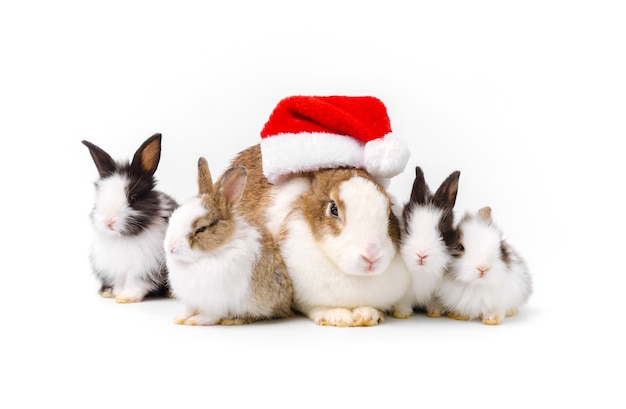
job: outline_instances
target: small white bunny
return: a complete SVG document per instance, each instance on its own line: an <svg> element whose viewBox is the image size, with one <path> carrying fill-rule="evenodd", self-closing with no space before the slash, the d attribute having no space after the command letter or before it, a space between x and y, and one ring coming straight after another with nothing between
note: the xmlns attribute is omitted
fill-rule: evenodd
<svg viewBox="0 0 626 409"><path fill-rule="evenodd" d="M492 219L490 207L484 207L474 214L466 214L458 223L456 243L452 247L453 260L438 289L437 296L451 318L463 320L481 319L483 324L490 325L501 324L504 318L517 314L519 308L527 302L533 290L532 280L526 262L510 244L503 239L502 232Z"/></svg>

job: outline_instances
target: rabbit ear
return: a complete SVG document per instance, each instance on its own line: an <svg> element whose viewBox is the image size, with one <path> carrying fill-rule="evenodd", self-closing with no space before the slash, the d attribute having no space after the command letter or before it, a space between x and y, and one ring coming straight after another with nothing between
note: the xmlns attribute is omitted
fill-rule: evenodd
<svg viewBox="0 0 626 409"><path fill-rule="evenodd" d="M161 140L162 136L160 133L156 133L145 141L137 150L134 156L130 167L143 173L154 174L157 168L160 159L161 147Z"/></svg>
<svg viewBox="0 0 626 409"><path fill-rule="evenodd" d="M200 157L198 161L198 190L199 194L209 194L213 193L214 189L213 183L207 160L203 157Z"/></svg>
<svg viewBox="0 0 626 409"><path fill-rule="evenodd" d="M235 167L228 170L224 175L222 182L223 193L227 203L229 204L233 204L238 202L242 195L247 181L247 169L243 167Z"/></svg>
<svg viewBox="0 0 626 409"><path fill-rule="evenodd" d="M487 222L491 222L491 208L488 206L484 206L486 207L483 207L478 210L478 214L480 218Z"/></svg>
<svg viewBox="0 0 626 409"><path fill-rule="evenodd" d="M92 143L85 140L81 142L86 146L87 146L90 152L92 158L96 166L100 176L103 178L110 175L117 169L117 165L110 155L100 148Z"/></svg>
<svg viewBox="0 0 626 409"><path fill-rule="evenodd" d="M458 183L460 175L460 171L455 171L448 176L437 190L433 197L433 201L435 205L441 208L447 208L451 209L454 207L456 200L458 188Z"/></svg>
<svg viewBox="0 0 626 409"><path fill-rule="evenodd" d="M410 198L410 203L417 204L425 204L430 194L430 190L427 184L426 185L424 174L422 170L419 166L415 166L415 174L416 174Z"/></svg>

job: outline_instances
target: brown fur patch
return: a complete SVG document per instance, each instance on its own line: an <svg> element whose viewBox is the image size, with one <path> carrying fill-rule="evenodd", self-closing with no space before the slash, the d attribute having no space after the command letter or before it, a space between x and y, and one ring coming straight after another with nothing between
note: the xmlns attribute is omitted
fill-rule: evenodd
<svg viewBox="0 0 626 409"><path fill-rule="evenodd" d="M231 162L230 167L242 166L246 168L248 172L246 186L237 206L239 213L250 223L255 226L264 225L265 221L265 214L270 202L270 190L272 186L263 174L260 145L256 144L238 153ZM223 178L223 174L215 183L220 185Z"/></svg>
<svg viewBox="0 0 626 409"><path fill-rule="evenodd" d="M231 214L232 210L225 202L221 194L216 195L201 195L202 203L207 211L204 215L194 221L191 232L188 238L189 244L192 249L197 249L206 252L211 251L219 247L231 239L235 230L235 224ZM203 231L196 231L202 228L206 229Z"/></svg>
<svg viewBox="0 0 626 409"><path fill-rule="evenodd" d="M160 158L160 152L161 148L160 139L155 139L148 144L147 144L141 152L141 165L143 170L147 172L152 172L157 168Z"/></svg>
<svg viewBox="0 0 626 409"><path fill-rule="evenodd" d="M341 231L349 216L346 212L345 203L339 198L339 189L342 183L355 177L360 177L372 182L387 201L387 207L389 222L389 234L396 247L400 241L400 232L399 221L391 211L391 201L387 192L370 174L363 170L352 168L332 168L309 173L312 181L310 190L301 196L297 204L310 226L315 238L318 240L327 235L337 236ZM328 216L328 208L331 201L336 204L339 212L339 219Z"/></svg>

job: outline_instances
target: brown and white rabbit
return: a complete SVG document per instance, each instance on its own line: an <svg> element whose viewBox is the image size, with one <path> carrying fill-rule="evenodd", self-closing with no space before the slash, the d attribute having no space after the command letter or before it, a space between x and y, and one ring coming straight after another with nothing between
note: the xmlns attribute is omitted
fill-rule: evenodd
<svg viewBox="0 0 626 409"><path fill-rule="evenodd" d="M386 191L376 180L363 170L347 168L337 168L314 171L304 177L309 187L302 180L294 179L285 186L288 198L294 185L307 188L291 204L290 212L282 223L279 238L280 247L294 285L295 294L294 298L295 308L304 314L317 324L344 327L376 325L384 321L384 312L389 310L405 293L409 284L409 274L399 252L400 231L398 221L391 210L391 201ZM275 201L281 202L281 194L276 194Z"/></svg>
<svg viewBox="0 0 626 409"><path fill-rule="evenodd" d="M503 237L501 230L493 221L490 207L484 207L474 214L468 213L458 222L456 241L452 248L453 260L438 289L437 296L451 318L463 320L481 319L483 324L494 325L501 324L505 317L517 314L518 309L527 302L533 290L532 279L526 262L518 253Z"/></svg>
<svg viewBox="0 0 626 409"><path fill-rule="evenodd" d="M406 318L412 315L414 309L425 310L429 317L439 317L444 313L435 296L435 291L443 276L451 259L448 248L453 242L455 237L454 224L454 207L457 195L460 172L455 170L442 182L437 191L433 194L425 180L424 174L420 166L415 167L415 177L409 201L404 205L402 213L402 236L400 250L404 261L411 274L411 284L405 296L394 308L393 315L397 318Z"/></svg>
<svg viewBox="0 0 626 409"><path fill-rule="evenodd" d="M246 188L247 172L246 167L233 167L227 170L214 186L206 158L200 158L198 162L198 195L181 204L172 215L164 242L172 294L184 305L184 312L176 318L175 323L189 325L226 325L243 324L265 319L286 317L292 315L293 288L277 244L263 225L256 225L241 214L238 208L242 194Z"/></svg>
<svg viewBox="0 0 626 409"><path fill-rule="evenodd" d="M249 182L255 186L255 190L242 198L242 209L262 221L277 240L294 287L294 308L319 325L347 327L376 325L384 321L384 315L404 294L409 283L409 274L399 252L400 231L397 218L391 211L391 201L389 195L378 181L365 171L351 168L339 168L320 170L293 175L277 184L270 184L263 175L260 148L257 144L239 153L230 166L246 166L249 171Z"/></svg>
<svg viewBox="0 0 626 409"><path fill-rule="evenodd" d="M90 252L90 256L93 272L100 283L100 292L104 297L113 298L119 303L140 302L148 295L167 295L167 272L164 261L163 242L169 217L177 205L176 201L166 194L155 189L156 183L154 175L160 160L162 135L158 133L145 140L135 153L132 162L116 162L107 152L90 142L83 140L82 143L87 146L101 178L95 182L96 192L95 204L90 214L94 234Z"/></svg>

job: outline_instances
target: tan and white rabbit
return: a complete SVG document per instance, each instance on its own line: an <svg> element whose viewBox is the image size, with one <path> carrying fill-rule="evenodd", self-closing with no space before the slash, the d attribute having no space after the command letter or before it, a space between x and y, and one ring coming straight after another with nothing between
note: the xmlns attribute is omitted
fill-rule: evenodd
<svg viewBox="0 0 626 409"><path fill-rule="evenodd" d="M206 159L200 158L198 162L198 195L181 204L172 215L163 244L165 248L170 287L173 294L184 306L184 312L176 318L175 323L189 325L226 325L243 324L265 319L286 317L292 315L293 288L277 244L264 227L256 225L240 213L238 207L242 194L246 188L247 170L243 167L235 167L228 169L214 186Z"/></svg>
<svg viewBox="0 0 626 409"><path fill-rule="evenodd" d="M401 225L402 229L401 252L404 261L411 274L411 284L405 296L394 308L393 315L397 318L406 318L412 315L414 309L425 310L429 317L440 317L444 312L435 296L435 292L449 264L451 257L448 247L453 243L455 237L454 224L454 207L457 195L460 172L455 170L444 180L434 194L433 194L425 180L424 173L418 165L415 169L415 177L409 201L403 206Z"/></svg>
<svg viewBox="0 0 626 409"><path fill-rule="evenodd" d="M88 148L99 174L99 179L95 182L96 192L95 203L90 215L94 235L90 253L90 258L93 272L99 281L101 295L108 298L114 298L119 303L140 302L148 295L168 295L167 278L162 244L169 217L177 205L176 201L168 195L155 189L156 181L154 175L159 163L161 151L161 134L157 133L145 140L135 153L132 162L115 161L105 150L86 140L81 141Z"/></svg>
<svg viewBox="0 0 626 409"><path fill-rule="evenodd" d="M501 230L493 221L490 207L484 207L474 214L468 213L458 222L456 242L452 247L453 260L438 289L437 296L451 318L463 320L481 319L483 324L492 325L501 324L505 317L517 314L518 309L527 302L533 290L532 279L526 262L519 254L503 237Z"/></svg>
<svg viewBox="0 0 626 409"><path fill-rule="evenodd" d="M261 219L277 239L294 288L294 308L317 324L342 327L373 326L383 322L385 312L403 296L409 283L409 274L399 252L400 231L397 218L391 211L391 199L381 184L368 173L360 169L342 168L319 170L297 174L274 185L263 176L259 146L255 145L241 152L233 161L231 166L246 166L249 170L249 176L257 191L242 199L242 208Z"/></svg>

